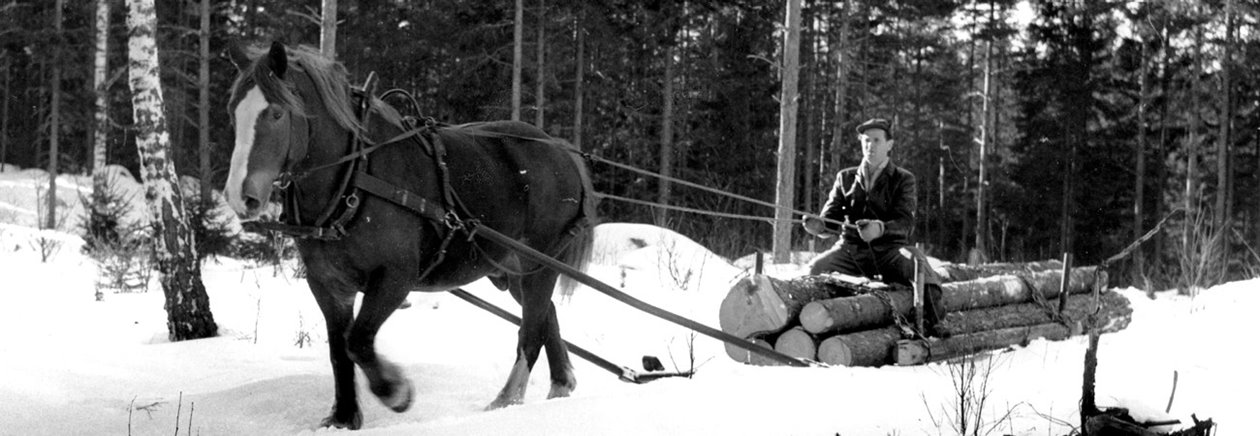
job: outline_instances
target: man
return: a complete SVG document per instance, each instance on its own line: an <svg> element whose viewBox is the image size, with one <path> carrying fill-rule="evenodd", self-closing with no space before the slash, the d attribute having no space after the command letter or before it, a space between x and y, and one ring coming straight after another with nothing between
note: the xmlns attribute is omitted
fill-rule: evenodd
<svg viewBox="0 0 1260 436"><path fill-rule="evenodd" d="M834 272L877 279L884 282L911 285L914 279L915 262L921 262L921 272L924 276L924 323L926 336L941 336L936 327L944 312L939 278L908 240L915 223L916 196L915 175L889 162L889 154L894 144L891 126L887 120L875 118L860 124L856 129L864 157L859 166L845 169L838 173L828 198L819 215L805 217L803 225L807 232L825 239L839 233L840 239L834 246L811 261L809 267L810 275Z"/></svg>

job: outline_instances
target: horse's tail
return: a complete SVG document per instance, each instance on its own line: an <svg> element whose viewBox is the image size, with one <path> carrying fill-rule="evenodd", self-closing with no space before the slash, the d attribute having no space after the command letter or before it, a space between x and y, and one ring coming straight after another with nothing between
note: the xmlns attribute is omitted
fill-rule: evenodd
<svg viewBox="0 0 1260 436"><path fill-rule="evenodd" d="M582 208L579 216L574 219L569 230L574 233L573 239L561 260L579 271L585 272L592 259L594 240L594 228L597 223L596 211L598 199L584 161L578 154L571 151L570 155L576 166L582 185ZM568 297L572 295L580 283L575 279L565 274L561 274L558 281L560 292L563 297ZM568 148L573 146L565 144Z"/></svg>

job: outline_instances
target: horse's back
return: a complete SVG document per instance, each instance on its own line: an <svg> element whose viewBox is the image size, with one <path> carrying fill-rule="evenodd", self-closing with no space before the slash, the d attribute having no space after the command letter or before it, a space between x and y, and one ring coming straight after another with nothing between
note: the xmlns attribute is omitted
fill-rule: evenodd
<svg viewBox="0 0 1260 436"><path fill-rule="evenodd" d="M588 217L593 212L588 206L593 193L584 163L576 153L576 149L566 141L552 137L533 125L514 121L495 121L464 124L442 128L439 132L450 157L451 183L479 219L502 223L491 226L512 232L513 222L543 233L568 230L578 220Z"/></svg>

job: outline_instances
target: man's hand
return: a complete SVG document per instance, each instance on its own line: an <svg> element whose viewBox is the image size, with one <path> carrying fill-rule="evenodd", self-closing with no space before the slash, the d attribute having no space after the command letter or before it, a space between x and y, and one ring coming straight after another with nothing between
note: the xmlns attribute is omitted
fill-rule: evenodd
<svg viewBox="0 0 1260 436"><path fill-rule="evenodd" d="M880 237L884 234L884 224L882 221L874 219L863 219L856 222L859 229L859 235L863 241L869 242Z"/></svg>
<svg viewBox="0 0 1260 436"><path fill-rule="evenodd" d="M825 239L829 238L833 235L826 233L825 225L821 217L815 216L806 216L802 224L806 232L810 233L812 235Z"/></svg>

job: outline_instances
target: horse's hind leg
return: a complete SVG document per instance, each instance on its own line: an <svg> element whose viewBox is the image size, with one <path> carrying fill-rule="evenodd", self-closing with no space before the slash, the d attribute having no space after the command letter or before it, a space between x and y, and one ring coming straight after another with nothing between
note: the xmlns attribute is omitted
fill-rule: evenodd
<svg viewBox="0 0 1260 436"><path fill-rule="evenodd" d="M385 270L370 278L359 312L349 333L348 342L349 356L363 371L369 382L370 389L387 407L396 412L405 411L411 406L414 394L412 385L397 365L384 359L376 353L374 343L376 335L382 325L409 294L408 282Z"/></svg>
<svg viewBox="0 0 1260 436"><path fill-rule="evenodd" d="M524 277L513 276L508 278L510 292L522 306L522 322L518 337L517 356L507 382L496 398L486 409L495 409L522 403L530 373L544 345L546 344L553 385L549 397L567 396L576 385L567 351L561 339L554 305L551 300L556 277L555 272L546 271Z"/></svg>

